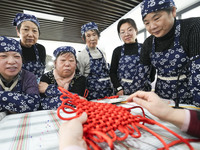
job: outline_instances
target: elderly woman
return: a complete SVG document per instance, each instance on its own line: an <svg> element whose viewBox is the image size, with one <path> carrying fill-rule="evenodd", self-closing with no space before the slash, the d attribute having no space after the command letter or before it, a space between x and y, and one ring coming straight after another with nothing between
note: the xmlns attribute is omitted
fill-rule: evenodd
<svg viewBox="0 0 200 150"><path fill-rule="evenodd" d="M57 109L61 104L61 102L59 98L61 96L61 92L58 89L58 87L62 87L71 92L74 93L78 94L79 96L83 96L85 91L85 86L86 78L83 76L79 74L79 70L77 68L76 52L74 48L69 46L61 46L63 47L58 47L53 53L55 57L56 58L54 63L55 69L45 74L41 77L41 81L39 85L39 90L43 98L41 100L41 105L42 109Z"/></svg>
<svg viewBox="0 0 200 150"><path fill-rule="evenodd" d="M22 49L23 63L23 67L24 69L34 73L36 76L37 80L39 80L42 75L43 74L45 69L46 51L43 45L37 43L40 33L40 26L39 22L35 16L33 15L18 13L14 19L13 21L13 25L16 26L17 35L20 37L20 42Z"/></svg>
<svg viewBox="0 0 200 150"><path fill-rule="evenodd" d="M81 73L86 77L87 77L87 88L89 92L88 95L87 99L89 100L93 99L102 98L106 96L110 96L113 94L113 90L111 86L111 83L109 75L109 70L106 61L104 57L105 54L100 50L96 47L98 43L98 40L100 35L97 24L93 22L89 22L89 23L83 25L81 28L82 39L86 42L86 48L79 53L78 58L79 68Z"/></svg>
<svg viewBox="0 0 200 150"><path fill-rule="evenodd" d="M25 112L34 111L38 109L39 107L39 97L40 99L39 93L38 86L35 75L32 73L28 71L21 69L22 67L22 50L19 42L13 39L10 39L6 37L2 36L0 38L0 100L0 111L8 111L14 113L21 113Z"/></svg>

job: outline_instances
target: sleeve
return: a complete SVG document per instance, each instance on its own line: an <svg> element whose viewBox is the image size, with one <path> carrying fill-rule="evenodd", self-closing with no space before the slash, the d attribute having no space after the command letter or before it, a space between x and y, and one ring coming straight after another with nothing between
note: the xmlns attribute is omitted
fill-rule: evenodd
<svg viewBox="0 0 200 150"><path fill-rule="evenodd" d="M193 136L200 137L200 111L190 110L190 119L189 126L187 132L189 134Z"/></svg>
<svg viewBox="0 0 200 150"><path fill-rule="evenodd" d="M188 24L192 24L188 30L182 31L188 33L185 38L187 42L184 42L189 45L185 47L187 48L186 49L189 53L190 60L189 64L189 68L191 75L189 81L190 89L191 93L193 96L193 100L192 104L197 105L195 106L200 107L200 41L199 43L200 35L200 18L191 18L194 20L187 20L190 21Z"/></svg>
<svg viewBox="0 0 200 150"><path fill-rule="evenodd" d="M147 38L144 42L142 46L140 57L140 62L141 64L150 66L151 64L150 54L152 50L152 36L151 36Z"/></svg>
<svg viewBox="0 0 200 150"><path fill-rule="evenodd" d="M183 32L183 36L181 37L185 40L180 40L184 43L180 43L184 45L184 48L186 48L186 50L189 54L189 57L193 57L197 55L200 55L200 41L199 43L200 35L200 17L196 18L187 19L187 23L186 21L185 24L183 28L183 30L180 30ZM184 30L184 28L187 28L187 30Z"/></svg>
<svg viewBox="0 0 200 150"><path fill-rule="evenodd" d="M82 51L79 53L78 52L77 58L78 62L77 65L80 72L80 73L86 77L89 75L90 71L90 60L88 54L86 55L84 52L84 50Z"/></svg>
<svg viewBox="0 0 200 150"><path fill-rule="evenodd" d="M43 74L40 80L41 82L45 82L49 84L51 83L51 81L48 76L47 74L49 73L50 72Z"/></svg>
<svg viewBox="0 0 200 150"><path fill-rule="evenodd" d="M143 77L149 80L145 81L144 80L143 78L143 84L144 82L146 86L143 88L147 90L145 91L149 91L150 86L149 86L155 79L156 70L151 63L151 59L150 56L152 49L152 40L153 36L151 36L147 38L144 42L142 46L140 57L140 63L139 67L140 69L139 74L140 72L141 74L143 69L144 72L145 70L145 76ZM141 69L142 68L143 68L142 70Z"/></svg>
<svg viewBox="0 0 200 150"><path fill-rule="evenodd" d="M118 68L120 56L119 54L121 51L120 52L119 47L117 48L113 51L111 63L110 73L110 77L114 87L117 92L118 90L116 89L121 87L121 86L118 76Z"/></svg>
<svg viewBox="0 0 200 150"><path fill-rule="evenodd" d="M39 107L40 98L39 93L38 87L35 75L32 74L32 75L29 74L28 78L24 77L24 82L22 83L27 85L23 87L23 92L19 93L21 92L5 91L0 91L0 111L5 111L7 110L13 112L21 113L25 112L36 111Z"/></svg>
<svg viewBox="0 0 200 150"><path fill-rule="evenodd" d="M44 46L40 44L37 44L37 47L39 51L39 54L41 62L45 65L46 63L46 50Z"/></svg>
<svg viewBox="0 0 200 150"><path fill-rule="evenodd" d="M29 94L34 94L39 95L39 90L36 77L33 73L26 71L26 76L24 76L23 82L22 84L24 85L23 90L24 93Z"/></svg>
<svg viewBox="0 0 200 150"><path fill-rule="evenodd" d="M71 90L69 91L75 93L81 96L84 96L84 94L86 87L86 78L83 76L82 76L78 78L75 82Z"/></svg>

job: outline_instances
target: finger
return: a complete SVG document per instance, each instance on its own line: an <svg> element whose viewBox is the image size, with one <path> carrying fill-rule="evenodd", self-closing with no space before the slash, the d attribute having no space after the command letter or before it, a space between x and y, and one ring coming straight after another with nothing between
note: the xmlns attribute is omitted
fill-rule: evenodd
<svg viewBox="0 0 200 150"><path fill-rule="evenodd" d="M137 97L134 97L133 99L133 103L134 102L139 105L145 108L147 108L149 104L150 103L145 100Z"/></svg>
<svg viewBox="0 0 200 150"><path fill-rule="evenodd" d="M127 98L127 101L132 102L134 97L140 97L141 98L145 96L147 92L142 91L138 91L134 93Z"/></svg>
<svg viewBox="0 0 200 150"><path fill-rule="evenodd" d="M86 122L87 120L87 113L85 112L83 112L81 116L78 118L77 118L82 124Z"/></svg>

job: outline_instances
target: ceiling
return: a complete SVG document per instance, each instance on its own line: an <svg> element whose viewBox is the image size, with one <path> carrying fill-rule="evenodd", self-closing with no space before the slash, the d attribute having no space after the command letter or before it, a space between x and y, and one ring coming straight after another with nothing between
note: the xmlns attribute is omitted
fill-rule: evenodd
<svg viewBox="0 0 200 150"><path fill-rule="evenodd" d="M0 35L5 36L13 37L17 37L15 29L12 25L12 21L16 14L20 12L22 13L24 9L54 15L63 16L65 21L60 22L42 19L38 18L41 28L40 27L41 32L40 39L45 40L62 41L69 42L82 43L80 31L82 25L91 21L93 21L97 23L99 27L100 32L105 29L124 15L140 3L143 0L30 0L0 0Z"/></svg>

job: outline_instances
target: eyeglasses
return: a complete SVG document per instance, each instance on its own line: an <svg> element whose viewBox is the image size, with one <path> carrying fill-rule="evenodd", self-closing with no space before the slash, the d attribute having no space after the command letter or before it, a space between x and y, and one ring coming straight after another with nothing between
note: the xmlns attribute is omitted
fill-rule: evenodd
<svg viewBox="0 0 200 150"><path fill-rule="evenodd" d="M134 29L132 28L130 28L126 31L122 30L124 31L120 31L120 36L125 36L126 34L130 35L128 34L132 34Z"/></svg>

